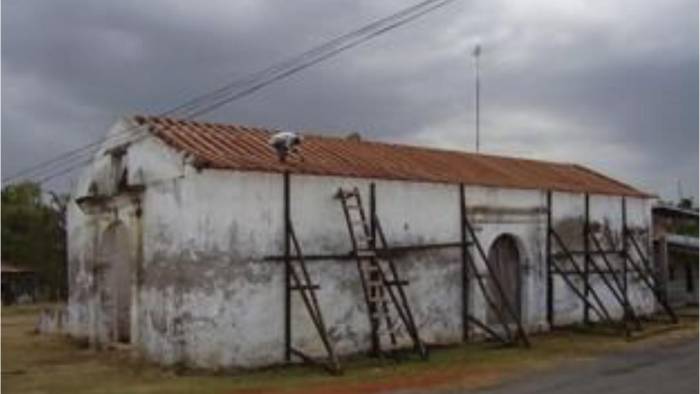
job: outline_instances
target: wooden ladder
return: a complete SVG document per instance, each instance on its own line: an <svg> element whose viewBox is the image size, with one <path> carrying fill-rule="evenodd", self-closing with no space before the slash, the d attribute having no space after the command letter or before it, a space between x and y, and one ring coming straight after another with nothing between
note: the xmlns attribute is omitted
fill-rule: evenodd
<svg viewBox="0 0 700 394"><path fill-rule="evenodd" d="M409 335L414 345L414 349L423 359L427 358L427 351L419 336L403 287L408 285L408 281L400 280L394 263L383 250L388 248L385 237L376 217L372 218L373 226L371 226L364 211L360 194L357 188L345 190L340 188L335 196L341 201L352 245L352 252L356 260L365 298L367 304L372 337L372 344L373 352L378 355L382 354L383 349L392 351L397 350L398 338L404 335ZM382 245L378 251L377 247L378 243ZM374 238L379 235L378 239Z"/></svg>
<svg viewBox="0 0 700 394"><path fill-rule="evenodd" d="M658 282L655 277L653 269L651 269L651 264L631 231L625 227L623 230L623 237L631 243L638 256L639 261L636 261L628 251L624 251L624 258L628 261L633 272L636 273L641 280L651 292L656 300L668 316L671 323L676 324L680 321L672 307L668 304L667 300L658 284Z"/></svg>

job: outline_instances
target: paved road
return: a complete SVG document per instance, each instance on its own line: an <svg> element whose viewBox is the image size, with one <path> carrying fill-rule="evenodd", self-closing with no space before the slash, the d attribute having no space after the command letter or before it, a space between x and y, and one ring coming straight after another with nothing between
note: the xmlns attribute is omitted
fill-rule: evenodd
<svg viewBox="0 0 700 394"><path fill-rule="evenodd" d="M698 393L699 363L698 338L669 344L649 346L620 353L589 362L576 363L554 371L538 373L508 382L494 388L468 393L491 394L639 394L652 393L657 394ZM465 391L446 390L439 393L443 394L464 393Z"/></svg>

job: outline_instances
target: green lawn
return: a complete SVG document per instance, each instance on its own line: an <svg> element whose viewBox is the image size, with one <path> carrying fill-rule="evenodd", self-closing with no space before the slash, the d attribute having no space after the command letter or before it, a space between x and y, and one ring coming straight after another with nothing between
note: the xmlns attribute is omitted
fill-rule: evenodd
<svg viewBox="0 0 700 394"><path fill-rule="evenodd" d="M491 344L472 344L432 350L429 363L411 359L400 363L364 358L343 361L345 373L341 376L330 376L318 369L305 366L281 367L232 375L197 372L178 373L152 365L123 350L94 351L63 336L46 336L33 334L39 308L34 307L2 307L2 393L160 393L307 392L327 393L376 392L391 389L440 386L474 387L493 384L505 378L536 369L548 368L564 362L594 358L604 353L632 346L641 346L652 341L662 341L697 335L697 317L684 317L681 323L671 331L658 330L662 325L647 324L649 335L638 341L628 342L622 336L593 334L585 330L562 331L531 337L533 348L501 348Z"/></svg>

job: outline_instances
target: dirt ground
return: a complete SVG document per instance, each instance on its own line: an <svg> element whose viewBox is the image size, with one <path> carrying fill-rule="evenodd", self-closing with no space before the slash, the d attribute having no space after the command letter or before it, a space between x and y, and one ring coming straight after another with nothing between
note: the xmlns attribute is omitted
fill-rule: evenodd
<svg viewBox="0 0 700 394"><path fill-rule="evenodd" d="M96 351L61 335L51 336L38 335L33 332L39 310L39 306L2 308L1 356L2 378L1 388L4 393L293 393L374 393L405 389L460 388L468 389L488 387L533 371L544 371L569 362L600 357L610 353L654 343L696 337L698 332L697 311L692 311L670 330L667 325L647 322L645 333L638 339L628 342L623 336L586 330L566 330L531 337L532 348L502 347L487 343L471 344L432 350L429 362L406 360L399 363L389 360L359 358L343 361L344 372L343 376L330 376L317 368L306 366L294 366L236 373L209 373L168 369L149 364L127 350Z"/></svg>

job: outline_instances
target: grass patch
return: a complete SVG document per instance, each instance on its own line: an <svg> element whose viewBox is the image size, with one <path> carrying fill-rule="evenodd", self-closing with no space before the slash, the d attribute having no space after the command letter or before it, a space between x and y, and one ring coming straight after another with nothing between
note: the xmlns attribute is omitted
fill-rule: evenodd
<svg viewBox="0 0 700 394"><path fill-rule="evenodd" d="M98 352L78 345L64 336L50 336L36 335L33 331L37 316L43 306L2 308L2 390L9 393L52 393L56 392L87 393L250 393L279 392L330 393L375 392L392 389L449 386L472 388L492 385L508 377L577 360L589 360L608 352L659 341L697 336L697 318L683 318L676 329L631 344L621 335L599 335L571 330L531 336L532 348L500 347L487 343L477 343L432 350L428 363L413 358L399 362L358 357L343 361L344 375L331 377L317 368L306 366L276 367L234 374L192 371L179 372L158 367L133 356L126 350L110 350ZM645 327L650 329L662 323L646 323Z"/></svg>
<svg viewBox="0 0 700 394"><path fill-rule="evenodd" d="M38 303L36 304L27 304L23 305L3 306L2 309L2 318L19 316L26 315L36 316L44 309L48 308L52 308L56 306L56 304L48 303Z"/></svg>

